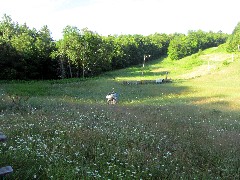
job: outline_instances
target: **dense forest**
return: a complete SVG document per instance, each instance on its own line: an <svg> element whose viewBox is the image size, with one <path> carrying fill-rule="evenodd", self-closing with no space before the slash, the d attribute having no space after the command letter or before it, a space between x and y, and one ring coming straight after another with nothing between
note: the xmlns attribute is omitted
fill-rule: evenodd
<svg viewBox="0 0 240 180"><path fill-rule="evenodd" d="M51 79L81 77L90 77L95 76L107 71L124 68L142 63L144 55L150 55L147 60L150 61L167 55L173 60L177 60L207 48L217 46L228 41L230 52L233 37L221 32L205 32L201 30L195 31L189 31L187 35L178 33L173 34L157 33L148 36L138 35L116 35L102 36L95 32L93 32L86 28L80 30L76 27L71 26L67 26L63 29L62 38L56 41L51 37L51 32L46 25L39 30L31 29L25 24L21 25L11 19L11 17L5 14L0 22L0 79L10 80L17 79L25 80L36 79Z"/></svg>

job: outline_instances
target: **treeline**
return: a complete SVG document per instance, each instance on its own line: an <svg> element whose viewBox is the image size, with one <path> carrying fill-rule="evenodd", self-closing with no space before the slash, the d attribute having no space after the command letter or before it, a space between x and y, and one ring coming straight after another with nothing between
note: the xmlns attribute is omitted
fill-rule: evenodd
<svg viewBox="0 0 240 180"><path fill-rule="evenodd" d="M4 15L0 24L0 79L5 79L9 80L14 79L50 79L57 78L57 70L58 66L56 61L51 57L51 53L56 50L55 45L51 37L51 34L47 26L42 27L38 32L36 29L30 29L26 24L20 25L12 21L11 17Z"/></svg>
<svg viewBox="0 0 240 180"><path fill-rule="evenodd" d="M106 71L128 67L132 65L136 65L143 62L143 56L146 54L150 54L151 56L149 60L158 58L164 55L166 55L168 46L170 41L170 37L165 34L156 34L148 36L136 35L105 36L101 36L98 34L87 29L80 30L76 27L67 26L63 31L63 38L56 42L56 49L53 53L53 57L59 60L61 76L62 78L67 77L77 77L94 76Z"/></svg>
<svg viewBox="0 0 240 180"><path fill-rule="evenodd" d="M228 35L223 33L220 31L216 33L212 32L206 32L199 30L197 31L189 31L187 35L183 34L176 34L169 44L168 53L169 57L174 60L177 60L190 55L196 53L200 50L202 50L206 49L210 47L215 47L226 42Z"/></svg>
<svg viewBox="0 0 240 180"><path fill-rule="evenodd" d="M229 37L226 44L227 44L227 47L226 48L228 52L236 52L238 51L239 53L240 49L240 22L239 22L234 29L232 33Z"/></svg>
<svg viewBox="0 0 240 180"><path fill-rule="evenodd" d="M30 29L26 24L20 25L12 21L10 16L4 15L0 24L0 79L54 79L61 78L84 77L95 76L107 71L123 68L142 63L144 55L151 55L147 60L152 60L168 54L173 59L178 59L196 52L200 49L205 49L209 47L216 46L226 41L227 35L220 32L216 33L199 31L190 31L188 35L180 34L162 34L156 33L148 36L136 35L102 36L85 28L80 30L76 27L66 26L63 31L63 38L55 42L51 37L51 33L47 26L43 26L40 30Z"/></svg>

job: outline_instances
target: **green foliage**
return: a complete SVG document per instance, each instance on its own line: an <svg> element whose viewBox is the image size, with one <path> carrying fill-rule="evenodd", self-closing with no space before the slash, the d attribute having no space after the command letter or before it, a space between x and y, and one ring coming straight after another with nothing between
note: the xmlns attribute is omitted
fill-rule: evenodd
<svg viewBox="0 0 240 180"><path fill-rule="evenodd" d="M232 33L229 37L227 41L227 51L230 52L235 52L239 51L240 39L240 22L239 22L234 29Z"/></svg>
<svg viewBox="0 0 240 180"><path fill-rule="evenodd" d="M67 78L91 76L95 76L107 71L115 69L123 68L142 63L145 54L152 56L146 60L151 60L159 58L167 53L167 49L170 39L168 35L164 34L155 34L147 36L137 35L108 36L108 37L101 36L85 28L85 29L80 30L76 27L66 26L63 31L63 38L55 42L51 38L50 32L46 26L44 26L38 31L35 29L30 29L26 24L22 25L13 22L10 16L4 15L3 19L0 23L0 49L1 53L0 66L4 70L0 72L1 79L54 79L58 77L63 78Z"/></svg>
<svg viewBox="0 0 240 180"><path fill-rule="evenodd" d="M9 16L4 15L3 19L0 23L0 68L4 70L0 72L0 79L45 79L56 78L56 72L57 70L55 66L57 64L49 57L54 47L50 32L45 25L38 33L35 29L29 29L26 24L23 25L15 24Z"/></svg>
<svg viewBox="0 0 240 180"><path fill-rule="evenodd" d="M208 48L211 47L215 47L226 42L227 36L228 35L221 32L216 33L210 32L207 33L200 30L197 31L189 31L187 35L182 34L178 34L174 35L170 42L168 49L168 54L171 59L176 60L180 59L189 55L196 53L201 49L203 50Z"/></svg>
<svg viewBox="0 0 240 180"><path fill-rule="evenodd" d="M229 63L226 59L224 62L223 60L223 65L226 66L227 66L231 63L230 62Z"/></svg>
<svg viewBox="0 0 240 180"><path fill-rule="evenodd" d="M186 35L181 34L176 36L171 40L169 45L168 52L169 57L173 60L177 60L182 58L186 56L187 56L187 52Z"/></svg>
<svg viewBox="0 0 240 180"><path fill-rule="evenodd" d="M203 50L209 47L217 46L225 42L227 35L220 32L216 33L211 32L207 33L200 31L189 31L188 35L180 34L169 35L156 33L148 36L138 35L102 36L85 28L80 30L76 27L66 26L63 31L63 37L57 41L53 41L50 30L44 25L38 32L35 28L31 29L25 24L23 25L13 22L10 16L4 15L0 24L0 68L3 69L0 73L0 79L52 79L63 78L86 77L91 77L96 76L107 71L124 68L135 65L145 64L145 61L151 61L165 56L168 54L171 59L176 60L198 52L200 48Z"/></svg>

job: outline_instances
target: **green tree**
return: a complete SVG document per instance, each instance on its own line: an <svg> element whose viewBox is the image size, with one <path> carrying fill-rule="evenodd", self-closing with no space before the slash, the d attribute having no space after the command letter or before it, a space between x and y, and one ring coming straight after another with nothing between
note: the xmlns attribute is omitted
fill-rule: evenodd
<svg viewBox="0 0 240 180"><path fill-rule="evenodd" d="M82 76L85 77L85 68L87 61L87 56L88 42L86 42L80 30L76 27L67 26L64 30L63 33L63 40L65 47L65 53L68 60L70 71L71 71L71 64L76 65L78 70L77 72L79 72L79 69L82 68ZM72 72L69 73L71 73L71 78L72 76ZM78 73L77 74L77 76L79 76Z"/></svg>
<svg viewBox="0 0 240 180"><path fill-rule="evenodd" d="M187 44L187 36L183 34L178 34L180 35L175 35L171 41L170 42L168 49L168 53L169 57L173 60L177 60L182 58L186 56L188 51L187 46L188 42Z"/></svg>
<svg viewBox="0 0 240 180"><path fill-rule="evenodd" d="M13 22L10 16L7 16L5 13L0 24L0 70L1 68L0 74L0 78L3 79L15 79L22 78L23 74L18 71L22 71L23 68L21 60L19 60L19 56L20 56L18 52L13 46L11 42L12 37L16 34L18 26L18 25Z"/></svg>
<svg viewBox="0 0 240 180"><path fill-rule="evenodd" d="M66 72L64 64L65 64L66 58L66 47L65 43L62 38L61 40L57 41L56 44L56 49L52 51L51 56L53 59L57 59L59 63L60 71L60 75L59 77L63 79L66 78Z"/></svg>
<svg viewBox="0 0 240 180"><path fill-rule="evenodd" d="M215 33L211 32L211 31L207 33L200 30L196 31L189 31L187 35L182 34L178 34L174 35L170 42L168 49L168 54L171 59L176 60L180 59L186 56L196 53L201 49L205 49L210 47L214 47L226 42L227 36L228 35L221 32Z"/></svg>
<svg viewBox="0 0 240 180"><path fill-rule="evenodd" d="M35 42L34 44L36 52L35 58L37 58L39 62L39 68L38 70L42 77L40 78L44 79L48 79L57 78L57 65L56 61L52 59L51 55L54 49L55 49L55 45L51 36L51 33L47 26L43 26L38 32L35 38Z"/></svg>
<svg viewBox="0 0 240 180"><path fill-rule="evenodd" d="M0 70L1 68L0 75L0 79L6 79L10 80L17 79L21 78L22 74L19 73L19 71L21 67L21 62L18 61L18 57L19 57L18 53L11 45L11 44L1 39L0 40Z"/></svg>
<svg viewBox="0 0 240 180"><path fill-rule="evenodd" d="M229 37L227 41L227 51L230 52L234 52L239 51L240 39L240 21L234 29L232 33Z"/></svg>
<svg viewBox="0 0 240 180"><path fill-rule="evenodd" d="M2 69L5 69L1 73L5 74L3 77L7 79L47 79L56 77L55 62L51 60L50 54L54 47L53 42L51 38L49 29L45 25L39 32L35 29L30 29L26 24L20 25L17 23L12 22L11 16L4 15L3 19L0 23L0 44L1 42L0 54L2 55L0 61ZM9 72L8 77L5 73Z"/></svg>
<svg viewBox="0 0 240 180"><path fill-rule="evenodd" d="M11 17L5 14L4 15L2 18L2 20L0 24L0 38L6 42L10 41L11 38L14 34L15 36L16 31L16 27L17 25L12 21Z"/></svg>
<svg viewBox="0 0 240 180"><path fill-rule="evenodd" d="M112 43L111 41L107 41L107 39L103 37L102 37L96 33L89 30L85 28L85 29L82 30L84 42L85 42L85 46L84 51L85 49L86 67L86 73L91 76L99 74L103 72L111 69L112 46L111 48Z"/></svg>
<svg viewBox="0 0 240 180"><path fill-rule="evenodd" d="M36 52L35 41L36 31L34 30L30 30L25 24L21 26L20 26L18 30L19 30L19 33L15 34L11 39L11 45L16 49L19 54L19 56L18 60L22 62L23 70L23 72L22 72L25 76L24 78L34 79L38 79L40 75L40 73L38 70L39 66L39 62L37 58Z"/></svg>

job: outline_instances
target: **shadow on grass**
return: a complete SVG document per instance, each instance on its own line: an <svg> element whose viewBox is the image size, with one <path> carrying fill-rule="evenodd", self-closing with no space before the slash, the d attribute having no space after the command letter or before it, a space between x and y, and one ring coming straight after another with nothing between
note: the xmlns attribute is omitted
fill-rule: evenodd
<svg viewBox="0 0 240 180"><path fill-rule="evenodd" d="M38 134L44 140L42 144L49 143L47 148L42 148L45 155L48 150L51 158L58 148L51 148L59 145L58 139L64 146L72 148L65 151L59 148L60 153L67 157L72 157L76 160L75 153L80 151L81 156L85 157L83 167L91 167L94 162L101 168L106 168L110 159L118 153L117 159L143 169L147 167L149 171L155 178L150 177L146 175L146 179L166 179L173 179L183 174L183 179L191 179L195 177L211 179L211 178L238 179L240 143L239 132L239 114L226 112L216 109L212 109L213 104L219 101L207 101L207 97L194 97L191 93L191 89L178 83L164 84L126 85L111 79L93 79L85 82L73 82L66 84L48 83L42 87L49 88L47 92L42 94L36 92L30 101L36 100L43 107L23 116L11 114L10 118L4 115L0 117L5 119L4 126L10 135L19 135L21 141L25 136L27 143L34 137L27 134ZM105 95L113 86L119 94L120 102L115 106L105 105ZM22 143L24 148L13 152L18 154L17 158L3 160L13 165L25 164L21 159L27 144ZM44 165L51 169L53 162L40 161L39 165ZM161 171L159 167L167 167L170 173L165 176L166 170ZM24 169L31 169L33 164L26 164L24 168L18 167ZM125 149L131 152L131 157L124 154ZM120 165L122 172L130 168ZM227 101L223 100L221 105L225 106L229 105ZM17 141L12 138L9 142L15 145ZM96 149L100 149L98 154L105 153L97 156ZM56 142L52 141L55 137L59 137ZM7 128L7 124L11 124L12 128ZM110 162L119 165L115 160ZM219 99L219 95L211 98ZM32 178L35 172L30 172ZM201 104L194 104L194 102L201 102ZM29 155L26 159L33 159ZM30 86L26 85L22 90ZM33 153L38 149L32 149ZM20 173L19 176L26 175Z"/></svg>
<svg viewBox="0 0 240 180"><path fill-rule="evenodd" d="M107 93L111 92L113 87L119 96L119 105L139 105L160 106L172 104L176 104L179 105L184 104L197 105L205 108L214 109L222 109L227 111L230 110L231 104L224 95L213 97L195 97L191 96L191 90L189 86L185 86L180 82L178 83L158 84L124 85L121 81L118 81L112 78L100 78L92 78L85 81L76 79L74 80L64 82L60 81L49 81L23 82L9 83L5 84L1 87L2 95L5 93L6 95L10 92L9 94L23 97L30 97L27 99L31 100L33 98L37 99L35 101L43 102L45 100L52 99L61 101L81 103L96 104L106 104L106 98Z"/></svg>
<svg viewBox="0 0 240 180"><path fill-rule="evenodd" d="M143 69L139 67L140 68L130 68L122 73L122 69L121 71L118 71L121 73L117 73L117 71L113 73L105 74L103 77L115 79L115 78L120 79L126 79L126 80L130 79L134 79L138 80L145 79L151 77L151 79L165 78L166 72L168 71L160 71L156 72L151 71L151 69L147 68Z"/></svg>
<svg viewBox="0 0 240 180"><path fill-rule="evenodd" d="M164 76L166 73L166 71L159 71L155 72L151 70L162 68L161 67L161 62L168 56L164 56L156 60L147 61L144 68L143 68L142 64L136 65L133 66L125 69L121 69L113 71L107 72L101 75L101 77L107 78L111 78L116 79L114 78L125 79L129 79L139 77L145 79L145 76L155 76L159 78L161 78L158 76ZM142 74L143 72L143 76Z"/></svg>

